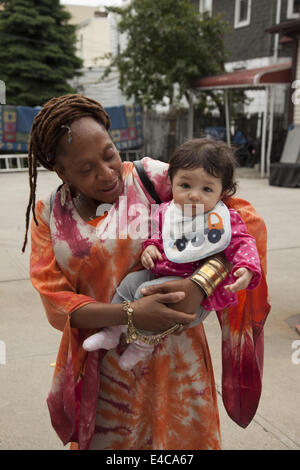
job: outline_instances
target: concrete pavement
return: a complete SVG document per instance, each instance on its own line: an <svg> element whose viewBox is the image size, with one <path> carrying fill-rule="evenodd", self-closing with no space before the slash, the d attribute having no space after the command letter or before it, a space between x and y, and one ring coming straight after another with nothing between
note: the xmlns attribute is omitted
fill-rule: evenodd
<svg viewBox="0 0 300 470"><path fill-rule="evenodd" d="M300 219L299 215L300 189L281 188L269 186L268 181L259 177L254 170L239 169L239 195L251 201L266 222L269 234L268 257L268 279L272 308L265 327L265 360L262 397L255 418L245 430L231 421L225 412L220 393L221 373L221 344L220 329L215 315L211 314L204 322L213 361L218 392L223 449L250 450L279 450L300 449L300 337L294 326L300 322L300 236ZM33 289L28 277L29 245L25 254L20 253L23 242L28 191L28 178L26 173L1 173L0 178L0 250L1 257L0 270L0 450L29 449L65 449L51 427L46 402L53 370L50 364L55 361L61 332L55 330L48 324L38 295ZM38 196L49 193L59 182L56 176L50 172L40 171L38 179ZM1 363L4 344L6 348L6 364Z"/></svg>

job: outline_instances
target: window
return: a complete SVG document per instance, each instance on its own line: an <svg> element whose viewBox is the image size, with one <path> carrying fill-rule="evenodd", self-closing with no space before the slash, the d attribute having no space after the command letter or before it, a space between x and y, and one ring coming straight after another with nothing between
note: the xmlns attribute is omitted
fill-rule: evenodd
<svg viewBox="0 0 300 470"><path fill-rule="evenodd" d="M300 8L300 0L288 0L287 9L287 18L290 19L299 18Z"/></svg>
<svg viewBox="0 0 300 470"><path fill-rule="evenodd" d="M234 27L237 28L249 25L250 24L251 10L251 0L235 0L235 12Z"/></svg>
<svg viewBox="0 0 300 470"><path fill-rule="evenodd" d="M201 13L208 12L210 15L212 12L212 0L199 0L199 12Z"/></svg>

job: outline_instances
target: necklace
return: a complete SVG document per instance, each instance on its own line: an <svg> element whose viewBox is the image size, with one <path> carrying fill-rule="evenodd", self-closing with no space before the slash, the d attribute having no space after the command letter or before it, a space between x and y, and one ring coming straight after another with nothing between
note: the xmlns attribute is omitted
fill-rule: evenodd
<svg viewBox="0 0 300 470"><path fill-rule="evenodd" d="M97 216L97 207L95 211L95 207L91 208L90 199L87 198L80 193L78 193L73 199L74 204L77 210L81 207L86 213L87 207L89 212L94 212L94 215L87 216L88 218L88 220L94 220Z"/></svg>

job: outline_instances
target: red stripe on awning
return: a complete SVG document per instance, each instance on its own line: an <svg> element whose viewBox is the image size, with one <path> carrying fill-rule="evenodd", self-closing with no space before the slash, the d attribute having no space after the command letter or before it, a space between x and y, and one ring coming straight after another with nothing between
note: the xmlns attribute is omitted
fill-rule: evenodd
<svg viewBox="0 0 300 470"><path fill-rule="evenodd" d="M291 76L292 65L290 60L289 62L278 64L252 69L245 69L223 74L194 80L192 84L192 88L197 89L216 89L242 87L256 87L263 86L267 84L286 84L291 83Z"/></svg>

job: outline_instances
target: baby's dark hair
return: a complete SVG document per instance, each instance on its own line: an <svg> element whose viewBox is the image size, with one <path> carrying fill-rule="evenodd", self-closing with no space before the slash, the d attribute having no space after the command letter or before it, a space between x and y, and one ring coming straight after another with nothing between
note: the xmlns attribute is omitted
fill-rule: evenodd
<svg viewBox="0 0 300 470"><path fill-rule="evenodd" d="M237 189L237 184L235 181L235 170L237 163L233 151L225 142L204 138L190 139L177 148L172 155L169 162L169 176L172 183L172 181L176 172L181 169L191 169L202 168L209 174L215 177L222 179L222 190L228 197L234 195Z"/></svg>

